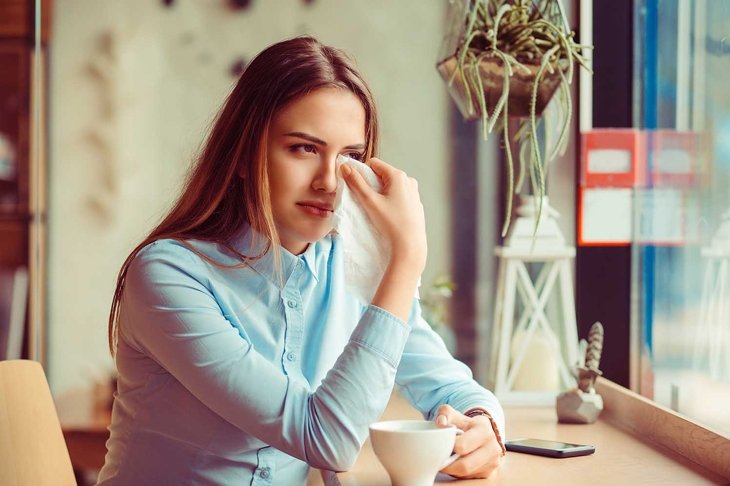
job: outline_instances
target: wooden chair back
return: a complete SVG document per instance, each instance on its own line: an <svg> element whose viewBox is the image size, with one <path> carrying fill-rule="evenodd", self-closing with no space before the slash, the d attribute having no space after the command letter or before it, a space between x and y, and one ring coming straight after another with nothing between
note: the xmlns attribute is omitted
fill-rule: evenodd
<svg viewBox="0 0 730 486"><path fill-rule="evenodd" d="M64 485L75 485L76 483L69 456L55 407L43 369L38 362L26 360L0 361L0 485L7 486Z"/></svg>

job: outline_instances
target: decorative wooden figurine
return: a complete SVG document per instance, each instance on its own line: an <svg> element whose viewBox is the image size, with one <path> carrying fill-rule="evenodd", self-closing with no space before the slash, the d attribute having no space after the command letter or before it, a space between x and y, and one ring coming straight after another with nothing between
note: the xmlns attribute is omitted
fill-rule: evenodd
<svg viewBox="0 0 730 486"><path fill-rule="evenodd" d="M604 329L600 322L596 322L591 327L588 338L588 342L581 340L581 349L586 349L582 361L577 367L577 388L561 393L558 397L556 403L557 413L559 422L566 423L594 423L603 408L603 399L595 390L595 379L603 373L599 370L599 366L604 340Z"/></svg>

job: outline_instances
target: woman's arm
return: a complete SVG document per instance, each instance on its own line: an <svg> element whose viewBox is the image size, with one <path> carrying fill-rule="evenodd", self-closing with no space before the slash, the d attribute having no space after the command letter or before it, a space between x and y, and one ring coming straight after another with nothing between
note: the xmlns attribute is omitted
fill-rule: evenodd
<svg viewBox="0 0 730 486"><path fill-rule="evenodd" d="M451 357L441 341L422 319L420 305L411 310L415 287L425 264L427 250L423 212L416 180L373 157L367 163L380 178L383 185L382 195L373 191L357 172L343 165L342 170L343 176L375 225L390 243L391 260L372 303L389 310L405 320L411 315L413 331L409 339L399 368L396 380L412 403L432 419L438 415L441 421L461 427L466 433L457 440L456 449L466 455L453 463L446 472L465 477L482 477L495 468L504 450L500 435L504 436L504 414L495 396L474 381L468 368ZM489 414L469 418L462 413L477 407Z"/></svg>
<svg viewBox="0 0 730 486"><path fill-rule="evenodd" d="M409 331L402 321L388 312L373 306L367 309L337 361L316 390L312 391L305 381L289 378L278 365L265 358L225 319L217 302L207 286L208 273L205 264L189 250L180 246L158 242L140 252L129 269L120 318L120 335L129 345L153 359L210 409L235 426L280 450L319 468L345 471L353 463L366 436L368 425L379 418L390 396L396 371Z"/></svg>
<svg viewBox="0 0 730 486"><path fill-rule="evenodd" d="M499 402L493 393L479 385L473 378L471 371L466 365L451 356L440 337L434 332L423 318L420 303L416 300L412 300L413 305L409 321L411 329L396 376L396 384L407 399L430 420L436 419L439 406L446 404L463 413L475 407L485 408L494 419L504 438L504 412Z"/></svg>
<svg viewBox="0 0 730 486"><path fill-rule="evenodd" d="M451 356L440 338L422 318L420 304L415 300L410 320L412 329L396 375L396 384L403 395L430 420L435 420L441 425L455 425L467 432L457 438L456 451L464 456L443 471L462 478L485 477L498 466L500 457L504 454L504 412L495 395L472 380L472 374L468 367ZM484 410L486 415L477 411Z"/></svg>

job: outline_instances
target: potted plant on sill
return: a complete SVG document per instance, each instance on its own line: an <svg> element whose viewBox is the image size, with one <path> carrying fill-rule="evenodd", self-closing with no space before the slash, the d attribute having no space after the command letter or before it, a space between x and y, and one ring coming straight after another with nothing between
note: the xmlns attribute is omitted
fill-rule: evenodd
<svg viewBox="0 0 730 486"><path fill-rule="evenodd" d="M572 108L570 89L575 63L591 71L580 50L587 47L576 43L567 23L560 0L451 0L448 27L450 31L445 39L436 69L448 84L450 94L467 120L481 119L484 140L496 127L502 131L508 174L508 185L506 211L502 232L504 237L510 225L513 195L520 193L527 173L537 212L535 230L542 214L547 164L564 150L567 142ZM557 122L557 136L549 149L544 140L550 136L539 137L543 112L558 89ZM515 176L512 140L518 144L518 172ZM509 118L517 118L519 126L511 139ZM554 131L548 126L544 132L549 135Z"/></svg>

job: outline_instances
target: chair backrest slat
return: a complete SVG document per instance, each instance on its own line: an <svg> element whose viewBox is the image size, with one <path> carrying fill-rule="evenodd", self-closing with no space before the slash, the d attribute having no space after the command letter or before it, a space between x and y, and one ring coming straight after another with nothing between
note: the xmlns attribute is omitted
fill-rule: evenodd
<svg viewBox="0 0 730 486"><path fill-rule="evenodd" d="M64 486L76 484L70 460L55 407L43 369L38 362L26 360L0 361L0 486L26 486L51 484Z"/></svg>

